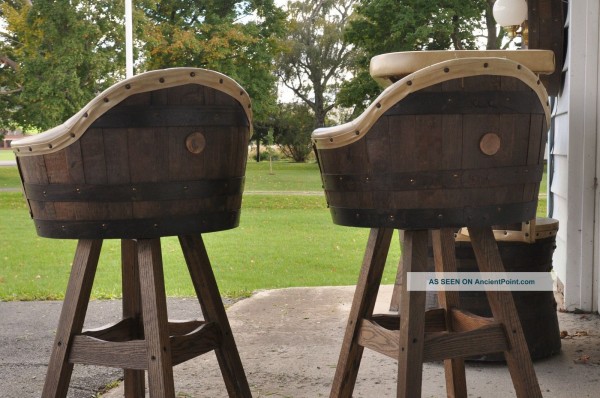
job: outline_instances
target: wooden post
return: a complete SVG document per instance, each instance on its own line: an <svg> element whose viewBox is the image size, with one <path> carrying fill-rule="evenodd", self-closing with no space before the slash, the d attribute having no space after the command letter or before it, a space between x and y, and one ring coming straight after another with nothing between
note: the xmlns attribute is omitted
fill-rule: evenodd
<svg viewBox="0 0 600 398"><path fill-rule="evenodd" d="M504 325L508 342L509 350L504 352L505 357L518 398L533 398L542 396L537 378L522 329L511 291L490 291L486 292L494 320ZM505 272L505 271L491 227L468 227L474 252L481 272Z"/></svg>
<svg viewBox="0 0 600 398"><path fill-rule="evenodd" d="M42 398L62 398L66 397L73 368L73 364L68 362L68 353L71 337L81 332L85 317L102 244L102 240L87 240L81 239L78 243L65 296L50 360L42 394Z"/></svg>
<svg viewBox="0 0 600 398"><path fill-rule="evenodd" d="M145 239L137 241L141 295L143 315L144 333L147 346L148 368L148 379L151 398L170 398L175 396L168 326L167 312L160 244L160 239Z"/></svg>
<svg viewBox="0 0 600 398"><path fill-rule="evenodd" d="M364 348L357 343L360 327L360 321L371 316L373 312L382 275L390 245L393 229L383 228L373 228L370 233L364 258L345 333L330 396L332 398L351 398Z"/></svg>
<svg viewBox="0 0 600 398"><path fill-rule="evenodd" d="M139 270L137 254L137 242L134 240L121 240L122 270L123 318L132 318L137 326L134 329L132 338L143 339L142 315ZM142 370L124 369L124 396L127 398L143 398L145 395L145 372Z"/></svg>
<svg viewBox="0 0 600 398"><path fill-rule="evenodd" d="M238 398L251 397L251 393L225 310L205 247L201 236L184 235L179 237L180 242L197 296L201 306L204 317L207 322L216 322L222 332L222 344L215 351L226 387L231 398Z"/></svg>
<svg viewBox="0 0 600 398"><path fill-rule="evenodd" d="M432 230L432 239L435 267L435 272L457 272L456 256L455 247L454 234L452 229L445 228L440 230ZM464 359L460 358L444 359L447 395L449 397L467 397L467 390L464 363ZM452 308L459 308L459 292L441 290L438 295L439 306L445 310L446 316L446 327L449 333L453 331L451 312Z"/></svg>
<svg viewBox="0 0 600 398"><path fill-rule="evenodd" d="M408 291L407 283L403 283L401 292L400 313L400 343L399 347L397 396L406 398L421 397L424 336L426 291ZM403 281L407 280L406 276L407 272L425 272L427 267L427 252L428 230L419 230L415 231L407 230L404 234L404 241L402 257L403 267Z"/></svg>

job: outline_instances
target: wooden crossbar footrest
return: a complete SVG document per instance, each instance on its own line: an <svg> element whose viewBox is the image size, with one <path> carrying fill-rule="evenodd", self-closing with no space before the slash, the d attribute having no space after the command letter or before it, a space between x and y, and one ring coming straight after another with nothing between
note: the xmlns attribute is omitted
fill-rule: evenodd
<svg viewBox="0 0 600 398"><path fill-rule="evenodd" d="M437 332L446 330L446 324L445 315L446 311L442 308L436 308L425 311L425 332ZM389 330L399 330L400 326L400 314L376 314L371 317L371 320L381 326Z"/></svg>
<svg viewBox="0 0 600 398"><path fill-rule="evenodd" d="M450 315L454 331L450 332L446 331L445 310L440 308L427 311L425 315L425 338L423 356L425 362L436 361L451 358L459 358L501 352L508 349L507 340L503 326L489 318L480 317L465 311L454 309L450 311ZM358 344L393 358L399 358L400 333L399 331L400 319L399 315L375 315L369 320L363 319L360 327Z"/></svg>
<svg viewBox="0 0 600 398"><path fill-rule="evenodd" d="M73 338L68 359L70 363L84 364L143 370L148 369L148 361L147 344L145 340L133 337L135 334L136 320L132 318L128 318L101 328L85 331ZM173 365L181 363L219 347L221 343L221 331L216 323L197 320L190 321L170 321L168 325L172 360Z"/></svg>

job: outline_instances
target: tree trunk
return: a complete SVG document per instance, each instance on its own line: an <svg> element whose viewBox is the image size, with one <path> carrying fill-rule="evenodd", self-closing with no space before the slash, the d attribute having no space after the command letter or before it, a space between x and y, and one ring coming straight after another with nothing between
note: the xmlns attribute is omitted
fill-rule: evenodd
<svg viewBox="0 0 600 398"><path fill-rule="evenodd" d="M499 45L496 30L497 27L496 22L493 16L493 6L496 0L487 0L487 6L485 12L486 23L487 27L487 40L486 49L488 50L499 49Z"/></svg>

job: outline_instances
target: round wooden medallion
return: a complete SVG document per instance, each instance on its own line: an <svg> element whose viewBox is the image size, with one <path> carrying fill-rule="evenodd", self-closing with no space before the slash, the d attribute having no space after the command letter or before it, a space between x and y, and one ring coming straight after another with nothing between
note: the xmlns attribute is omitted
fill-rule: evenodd
<svg viewBox="0 0 600 398"><path fill-rule="evenodd" d="M204 149L206 145L206 140L203 134L199 132L195 132L188 135L186 139L186 147L188 151L194 154L200 154Z"/></svg>
<svg viewBox="0 0 600 398"><path fill-rule="evenodd" d="M501 144L501 140L499 136L495 133L486 133L480 140L480 148L483 153L489 156L492 156L496 154L500 148Z"/></svg>

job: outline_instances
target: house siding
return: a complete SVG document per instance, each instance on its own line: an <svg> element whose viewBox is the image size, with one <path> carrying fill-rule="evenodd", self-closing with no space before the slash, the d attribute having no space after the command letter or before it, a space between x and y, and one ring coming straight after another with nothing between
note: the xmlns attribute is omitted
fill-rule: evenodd
<svg viewBox="0 0 600 398"><path fill-rule="evenodd" d="M599 144L598 136L598 84L600 71L598 67L600 8L597 0L570 1L568 21L569 32L567 57L565 65L565 84L556 104L553 115L554 132L550 152L551 179L549 188L552 204L549 215L559 220L560 224L554 261L556 275L564 289L564 308L568 310L580 309L590 311L598 311L598 281L600 258L597 248L600 229L595 224L600 210L597 184Z"/></svg>

